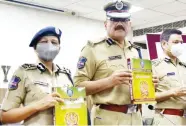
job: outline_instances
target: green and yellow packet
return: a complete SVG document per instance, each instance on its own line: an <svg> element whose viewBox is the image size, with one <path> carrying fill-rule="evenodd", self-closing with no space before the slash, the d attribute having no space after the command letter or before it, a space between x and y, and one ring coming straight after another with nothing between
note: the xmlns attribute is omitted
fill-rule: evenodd
<svg viewBox="0 0 186 126"><path fill-rule="evenodd" d="M83 87L69 87L67 88L55 87L55 92L59 93L61 97L64 101L63 103L58 103L60 104L55 105L55 120L54 118L55 125L59 125L74 126L83 125L87 125L87 110L86 97L85 88Z"/></svg>
<svg viewBox="0 0 186 126"><path fill-rule="evenodd" d="M131 81L130 86L131 100L133 104L137 104L152 103L156 103L155 98L155 87L152 81L153 77L152 72L152 65L150 60L144 59L139 59L133 58L131 59L127 59L128 68L133 71L132 72L133 80Z"/></svg>

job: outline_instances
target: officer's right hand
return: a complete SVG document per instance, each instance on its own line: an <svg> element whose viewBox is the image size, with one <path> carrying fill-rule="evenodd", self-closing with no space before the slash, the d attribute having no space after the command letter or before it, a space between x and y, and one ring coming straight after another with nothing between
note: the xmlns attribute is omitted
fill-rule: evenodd
<svg viewBox="0 0 186 126"><path fill-rule="evenodd" d="M180 88L176 88L171 90L173 94L173 96L177 97L182 96L186 96L186 87L178 87Z"/></svg>
<svg viewBox="0 0 186 126"><path fill-rule="evenodd" d="M124 84L129 85L129 81L132 80L132 75L131 71L122 70L118 70L116 71L112 74L112 75L108 77L109 81L110 84L114 86L117 85Z"/></svg>
<svg viewBox="0 0 186 126"><path fill-rule="evenodd" d="M59 102L63 102L63 100L61 99L59 94L57 93L54 93L50 94L45 97L39 101L34 105L36 105L36 109L39 111L42 111L55 106L55 104L57 104Z"/></svg>

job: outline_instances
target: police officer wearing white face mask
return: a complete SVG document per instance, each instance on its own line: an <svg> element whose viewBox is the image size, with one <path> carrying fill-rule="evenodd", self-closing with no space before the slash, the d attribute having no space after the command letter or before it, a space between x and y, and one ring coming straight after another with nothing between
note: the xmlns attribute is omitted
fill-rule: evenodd
<svg viewBox="0 0 186 126"><path fill-rule="evenodd" d="M154 119L154 125L186 125L186 119L182 116L184 116L184 110L186 110L186 65L177 58L182 54L185 49L183 45L182 32L178 30L174 29L170 29L172 30L165 30L161 35L160 39L161 45L165 55L166 55L163 59L159 59L153 60L153 70L154 74L158 75L159 79L159 84L156 89L156 97L157 103L155 107L155 111L156 113ZM161 112L162 114L159 113Z"/></svg>
<svg viewBox="0 0 186 126"><path fill-rule="evenodd" d="M53 107L59 102L63 102L58 93L52 92L52 87L56 86L65 87L74 85L70 76L70 71L65 68L61 68L57 65L53 63L54 58L56 57L59 52L60 48L60 44L61 30L57 28L53 27L47 27L42 29L38 32L36 34L33 38L30 44L30 47L33 47L38 57L38 62L35 64L25 64L21 66L15 71L13 76L9 84L9 87L5 98L2 105L1 121L0 122L5 123L16 123L24 120L24 125L53 125L54 118L53 115ZM22 105L22 107L19 106Z"/></svg>

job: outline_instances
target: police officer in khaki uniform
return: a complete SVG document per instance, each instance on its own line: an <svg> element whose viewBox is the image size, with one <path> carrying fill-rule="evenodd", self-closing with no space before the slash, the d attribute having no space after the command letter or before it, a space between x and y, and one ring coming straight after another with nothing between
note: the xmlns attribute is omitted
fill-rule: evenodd
<svg viewBox="0 0 186 126"><path fill-rule="evenodd" d="M162 34L160 38L162 48L165 54L165 58L159 59L155 59L153 62L153 71L159 78L159 84L156 89L157 93L156 97L157 103L155 111L156 112L154 120L154 125L186 125L186 118L182 117L184 116L184 111L186 108L186 65L179 60L178 58L181 53L182 55L183 49L183 45L182 32L178 30L174 29L170 30L165 30ZM162 114L159 113L161 112Z"/></svg>
<svg viewBox="0 0 186 126"><path fill-rule="evenodd" d="M59 94L52 92L52 87L59 86L63 87L68 86L72 86L72 80L70 77L70 73L68 69L62 68L62 69L58 66L53 63L54 59L60 50L60 42L61 32L58 28L52 27L47 27L42 29L35 35L30 44L30 47L33 47L38 57L38 63L34 64L25 64L19 67L15 72L10 82L8 91L6 96L3 102L2 109L2 119L1 117L3 123L15 123L24 120L24 125L53 125L53 106L59 102L63 102ZM22 105L22 107L19 106Z"/></svg>
<svg viewBox="0 0 186 126"><path fill-rule="evenodd" d="M91 111L91 120L93 125L142 125L142 121L141 114L137 105L132 105L131 102L129 88L129 82L132 78L131 72L127 69L127 58L138 58L140 53L138 53L139 49L136 49L130 42L125 39L130 28L130 13L129 15L130 4L122 1L118 1L116 2L112 2L105 6L104 10L106 11L107 19L105 22L105 27L107 31L107 36L104 38L99 40L89 41L87 45L83 48L78 62L77 69L76 73L74 77L74 81L75 85L80 86L86 87L87 95L90 95L94 105Z"/></svg>

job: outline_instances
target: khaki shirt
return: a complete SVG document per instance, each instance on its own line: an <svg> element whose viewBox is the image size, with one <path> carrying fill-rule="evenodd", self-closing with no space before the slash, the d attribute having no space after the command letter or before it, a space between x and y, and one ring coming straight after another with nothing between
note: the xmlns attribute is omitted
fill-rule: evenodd
<svg viewBox="0 0 186 126"><path fill-rule="evenodd" d="M9 90L8 90L2 106L2 110L6 111L11 110L11 109L20 107L20 105L26 106L34 103L40 100L52 92L52 87L56 86L62 86L60 87L67 86L72 86L72 82L69 80L68 75L69 73L67 69L61 69L56 65L53 66L54 70L51 74L42 63L38 63L40 64L25 64L18 68L15 72L9 86ZM50 109L36 113L25 120L24 121L24 125L52 125L53 123L53 110L51 107Z"/></svg>
<svg viewBox="0 0 186 126"><path fill-rule="evenodd" d="M138 58L139 56L137 50L134 48L132 46L128 41L125 41L125 46L123 49L118 46L117 42L111 39L106 38L104 39L92 42L89 41L87 45L82 50L78 64L78 67L74 77L74 81L75 85L79 85L81 82L86 81L94 81L108 77L115 71L121 69L128 70L127 63L127 59L130 58ZM129 88L129 86L125 85L119 85L109 89L105 90L91 96L94 105L95 104L116 104L120 105L129 104L131 103Z"/></svg>
<svg viewBox="0 0 186 126"><path fill-rule="evenodd" d="M174 65L169 58L166 58L162 59L157 59L152 61L153 67L153 73L159 77L159 84L156 90L158 92L169 91L167 90L173 89L179 87L186 86L186 65L185 65L179 61L177 65ZM173 98L173 97L168 100L162 102L158 102L156 107L159 108L168 108L185 109L186 107L186 97L181 97Z"/></svg>

